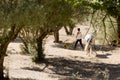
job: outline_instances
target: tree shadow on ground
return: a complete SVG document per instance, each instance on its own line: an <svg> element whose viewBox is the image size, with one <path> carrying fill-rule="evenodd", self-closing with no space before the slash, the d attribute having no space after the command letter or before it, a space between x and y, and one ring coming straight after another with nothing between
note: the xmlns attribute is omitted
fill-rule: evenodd
<svg viewBox="0 0 120 80"><path fill-rule="evenodd" d="M79 43L76 48L77 49L74 49L74 43L65 43L61 42L63 43L57 43L53 45L50 46L60 48L71 50L77 50L81 50L81 47ZM115 46L105 45L95 45L91 48L93 48L93 51L110 51L115 49L116 47ZM85 44L82 45L85 47Z"/></svg>
<svg viewBox="0 0 120 80"><path fill-rule="evenodd" d="M36 71L40 72L44 70L45 69L41 69L38 67L23 67L22 69L34 71Z"/></svg>
<svg viewBox="0 0 120 80"><path fill-rule="evenodd" d="M38 71L39 72L44 71L44 69L48 67L48 64L44 64L46 65L42 68L38 67L23 67L22 69L34 71Z"/></svg>
<svg viewBox="0 0 120 80"><path fill-rule="evenodd" d="M115 49L116 47L115 46L105 45L94 45L93 48L93 50L98 51L110 51Z"/></svg>
<svg viewBox="0 0 120 80"><path fill-rule="evenodd" d="M66 58L61 57L58 57L54 58L47 58L47 63L45 63L46 65L45 64L44 68L40 69L40 67L31 67L33 68L26 67L21 69L23 69L37 71L42 72L40 71L44 71L44 69L46 69L46 68L52 71L52 73L62 76L65 76L63 77L59 77L59 80L91 80L89 79L94 80L107 80L107 79L104 78L106 78L105 75L106 74L108 75L108 80L115 80L119 80L120 78L120 64L117 65L113 64L98 63L94 63L89 61L82 61L74 60ZM49 71L45 70L46 73L49 73ZM107 68L108 72L108 73L105 71ZM53 67L50 67L51 66Z"/></svg>
<svg viewBox="0 0 120 80"><path fill-rule="evenodd" d="M106 54L97 54L96 57L99 58L108 58L108 56L112 55L108 53Z"/></svg>
<svg viewBox="0 0 120 80"><path fill-rule="evenodd" d="M9 80L34 80L36 79L26 78L12 78Z"/></svg>
<svg viewBox="0 0 120 80"><path fill-rule="evenodd" d="M63 49L74 50L79 50L77 51L82 50L82 48L79 43L78 45L77 45L75 49L74 48L74 44L76 43L67 43L61 42L63 43L56 43L53 45L50 46L54 48L55 48L55 47ZM82 45L85 46L85 44Z"/></svg>
<svg viewBox="0 0 120 80"><path fill-rule="evenodd" d="M98 73L99 74L100 72L105 72L106 67L109 71L109 80L117 80L119 78L120 80L120 64L118 65L107 64L99 63L92 63L89 61L79 61L75 60L67 59L60 57L62 58L58 57L60 58L49 58L48 60L48 64L54 67L52 68L48 68L50 69L54 72L59 75L63 75L67 77L64 79L59 79L62 80L72 80L72 79L76 73L77 73L76 77L80 78L78 80L86 80L91 79L93 80L93 78L98 78L97 80L104 80L101 78L104 78L104 75L100 77L99 76L99 75L96 77L94 76L97 74L96 71L99 70ZM77 79L78 78L74 79L75 80L77 80ZM104 73L100 73L102 74Z"/></svg>

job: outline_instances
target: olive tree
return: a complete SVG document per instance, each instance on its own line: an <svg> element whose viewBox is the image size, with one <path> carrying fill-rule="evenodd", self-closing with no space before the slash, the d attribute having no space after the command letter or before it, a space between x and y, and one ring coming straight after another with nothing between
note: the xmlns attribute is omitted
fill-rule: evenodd
<svg viewBox="0 0 120 80"><path fill-rule="evenodd" d="M87 7L86 5L88 1L86 0L66 0L67 2L67 4L68 2L70 6L71 4L72 9L72 13L71 17L69 21L64 27L67 34L70 35L68 34L72 35L72 32L76 24L83 24L88 21L91 11L91 9L88 5Z"/></svg>
<svg viewBox="0 0 120 80"><path fill-rule="evenodd" d="M104 20L105 22L107 18L111 19L109 20L110 22L113 26L117 26L117 34L116 34L119 39L118 38L118 42L120 42L120 1L118 0L92 0L90 1L89 2L89 6L91 6L94 10L95 11L97 12L97 10L100 10L104 13L106 13L106 18L105 16ZM118 23L116 24L118 25L114 25L114 22ZM113 17L115 20L115 21L112 19ZM105 26L108 27L110 26Z"/></svg>
<svg viewBox="0 0 120 80"><path fill-rule="evenodd" d="M45 8L46 12L47 10L46 19L47 19L47 23L55 27L53 28L55 29L52 29L54 33L55 41L55 42L59 42L59 31L61 28L62 27L67 24L70 20L72 15L72 6L65 0L50 0L52 1L48 0L47 1Z"/></svg>
<svg viewBox="0 0 120 80"><path fill-rule="evenodd" d="M30 15L29 19L32 20L29 24L29 26L33 26L27 29L26 27L22 29L21 33L21 37L26 46L26 50L30 53L35 53L35 57L34 59L38 61L42 61L44 60L43 45L43 41L46 36L52 31L55 32L55 35L58 35L58 32L61 27L66 23L68 22L71 16L71 14L69 14L73 11L69 10L68 11L67 13L66 10L71 7L70 6L67 2L64 1L66 0L53 0L49 1L45 0L46 1L41 1L39 4L36 0L36 2L34 6L32 2L30 5L30 6L33 5L31 8L32 9L29 9L31 13L28 13L29 17ZM57 42L58 40L58 36L56 40ZM32 50L31 47L33 48L34 48L32 52ZM29 46L30 44L32 46L30 47Z"/></svg>
<svg viewBox="0 0 120 80"><path fill-rule="evenodd" d="M0 79L4 80L3 71L3 66L4 58L6 54L7 46L8 48L9 43L15 39L22 28L22 26L23 28L25 24L23 20L24 20L24 16L23 18L24 12L24 8L20 8L23 6L23 2L15 0L1 0L0 3L0 11L1 9L0 14Z"/></svg>

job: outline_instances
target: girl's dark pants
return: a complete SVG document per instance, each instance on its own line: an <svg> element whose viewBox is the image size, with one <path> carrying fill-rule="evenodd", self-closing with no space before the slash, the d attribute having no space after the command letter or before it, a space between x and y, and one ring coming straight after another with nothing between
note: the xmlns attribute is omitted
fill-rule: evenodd
<svg viewBox="0 0 120 80"><path fill-rule="evenodd" d="M83 50L84 48L82 43L82 39L77 39L75 43L74 49L75 49L78 43L79 42Z"/></svg>

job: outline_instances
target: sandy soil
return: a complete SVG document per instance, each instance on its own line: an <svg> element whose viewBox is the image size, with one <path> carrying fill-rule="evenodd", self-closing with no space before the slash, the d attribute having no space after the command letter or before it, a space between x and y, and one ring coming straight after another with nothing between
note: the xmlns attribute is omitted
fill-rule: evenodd
<svg viewBox="0 0 120 80"><path fill-rule="evenodd" d="M80 50L80 49L79 45L76 50L70 49L65 49L63 44L62 43L58 44L59 43L53 43L54 39L54 38L51 34L46 40L45 48L45 52L46 58L48 61L47 63L37 64L33 63L31 57L32 56L19 54L21 51L19 46L23 44L20 42L13 42L9 44L8 51L8 56L6 56L5 61L5 66L7 66L9 76L11 80L90 80L95 75L93 75L96 69L97 70L99 68L104 71L104 69L107 67L109 69L110 75L110 79L113 80L119 80L120 78L120 48L118 47L112 48L107 48L107 50L97 50L97 55L96 57L92 57L90 58L86 56L84 51ZM60 40L64 42L74 42L75 40L75 36L74 34L71 36L66 36L66 35L63 29L61 29L60 32ZM83 33L83 37L85 35L87 30L87 26L81 26L77 25L77 26L72 33L76 33L76 28L79 27L81 28L81 32ZM83 43L85 44L85 42L83 39Z"/></svg>

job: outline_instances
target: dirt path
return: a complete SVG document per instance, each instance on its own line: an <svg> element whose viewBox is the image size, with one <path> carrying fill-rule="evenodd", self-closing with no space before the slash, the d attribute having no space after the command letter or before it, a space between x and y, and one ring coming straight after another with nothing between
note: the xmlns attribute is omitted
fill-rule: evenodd
<svg viewBox="0 0 120 80"><path fill-rule="evenodd" d="M79 72L80 75L83 74L84 80L87 76L83 73L87 70L85 69L90 69L90 72L88 72L88 78L89 77L91 76L91 71L92 73L93 69L91 69L91 66L95 67L96 70L96 67L100 66L104 67L105 66L109 66L107 67L111 69L109 70L113 70L115 65L116 65L117 69L115 67L115 71L120 71L120 65L117 64L120 64L120 48L115 48L114 50L110 51L97 51L97 54L99 54L97 57L89 58L85 55L85 52L78 49L79 50L72 50L63 48L63 45L61 44L53 43L54 38L52 37L54 36L49 36L46 40L45 49L46 59L48 60L48 64L36 64L32 62L31 57L32 56L24 55L19 54L20 50L21 52L20 47L21 43L11 43L9 46L8 51L12 50L6 58L5 61L6 62L5 65L7 65L9 70L9 76L11 79L12 80L71 80L74 78L74 74L78 72ZM76 40L75 39L73 34L73 36L66 36L66 33L65 35L64 30L61 30L60 33L60 39L63 41L67 40L72 41ZM82 31L86 29L87 28L82 28L81 27ZM112 73L114 71L111 71L111 75ZM117 76L117 78L119 77L120 79L120 76ZM76 78L78 77L79 78L77 75ZM75 29L74 32L75 34ZM114 77L116 78L115 75ZM83 34L85 34L84 32ZM83 42L84 44L84 41ZM101 64L103 65L100 65Z"/></svg>

